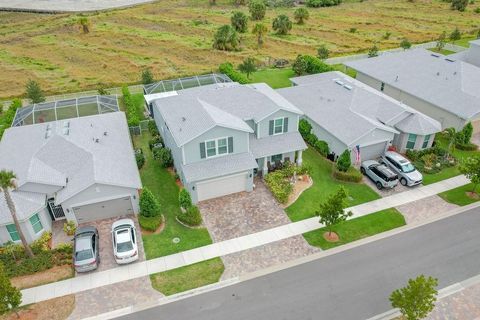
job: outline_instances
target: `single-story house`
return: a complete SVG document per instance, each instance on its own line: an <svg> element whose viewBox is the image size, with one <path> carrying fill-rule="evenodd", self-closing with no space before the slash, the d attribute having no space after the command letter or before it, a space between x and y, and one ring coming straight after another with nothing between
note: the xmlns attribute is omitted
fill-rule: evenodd
<svg viewBox="0 0 480 320"><path fill-rule="evenodd" d="M354 150L359 147L361 160L374 159L380 157L390 145L394 145L399 152L405 152L407 148L417 150L431 147L435 134L442 130L439 122L372 88L338 71L324 73L291 78L293 86L276 90L286 99L303 111L304 117L311 123L313 132L319 139L327 142L331 151L337 155L341 154L345 149ZM356 153L351 151L352 161L356 159Z"/></svg>
<svg viewBox="0 0 480 320"><path fill-rule="evenodd" d="M480 67L480 38L469 42L470 46L468 50L467 50L452 54L448 56L449 58L461 61Z"/></svg>
<svg viewBox="0 0 480 320"><path fill-rule="evenodd" d="M51 230L52 221L65 219L79 223L139 212L138 194L141 184L125 115L122 111L104 114L37 124L13 127L6 130L0 144L0 169L11 170L16 174L16 189L11 191L22 229L28 241L36 240L43 232ZM0 195L0 244L10 241L19 241L19 237L3 195Z"/></svg>
<svg viewBox="0 0 480 320"><path fill-rule="evenodd" d="M154 118L167 147L171 149L175 167L184 186L190 192L193 203L238 192L253 190L253 177L258 174L266 175L270 169L285 161L302 163L302 150L306 149L306 145L298 131L299 118L303 113L266 84L241 85L237 83L220 83L176 91L168 96L161 97L150 102Z"/></svg>
<svg viewBox="0 0 480 320"><path fill-rule="evenodd" d="M439 121L442 125L442 129L453 127L459 131L466 123L472 122L475 132L480 131L480 68L472 64L423 49L413 49L398 53L384 54L378 57L346 62L347 67L357 70L357 79L386 94Z"/></svg>

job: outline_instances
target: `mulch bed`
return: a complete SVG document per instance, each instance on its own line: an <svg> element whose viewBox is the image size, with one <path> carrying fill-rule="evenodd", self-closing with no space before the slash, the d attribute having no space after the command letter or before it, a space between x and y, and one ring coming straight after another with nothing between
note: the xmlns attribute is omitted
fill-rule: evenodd
<svg viewBox="0 0 480 320"><path fill-rule="evenodd" d="M324 239L329 242L338 242L340 240L338 235L334 232L328 232L328 231L323 234Z"/></svg>

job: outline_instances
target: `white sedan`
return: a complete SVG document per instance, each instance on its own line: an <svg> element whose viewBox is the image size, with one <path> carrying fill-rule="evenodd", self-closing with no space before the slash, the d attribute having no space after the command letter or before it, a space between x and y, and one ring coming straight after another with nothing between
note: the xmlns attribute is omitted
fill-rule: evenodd
<svg viewBox="0 0 480 320"><path fill-rule="evenodd" d="M136 229L133 220L129 219L122 219L117 221L112 224L112 238L114 255L115 259L118 264L125 264L130 263L138 259L138 251L136 235L135 231Z"/></svg>

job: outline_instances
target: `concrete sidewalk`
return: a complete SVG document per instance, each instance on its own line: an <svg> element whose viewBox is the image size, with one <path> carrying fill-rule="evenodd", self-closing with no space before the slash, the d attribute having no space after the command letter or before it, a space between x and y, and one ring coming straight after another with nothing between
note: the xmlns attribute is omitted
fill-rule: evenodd
<svg viewBox="0 0 480 320"><path fill-rule="evenodd" d="M48 300L53 298L88 290L173 269L210 259L227 255L267 244L311 231L323 227L318 221L317 217L311 218L225 241L215 243L175 254L102 271L82 275L69 279L49 284L22 290L23 299L22 305ZM470 183L464 176L457 176L431 185L418 187L411 190L349 208L353 213L351 219L425 198Z"/></svg>

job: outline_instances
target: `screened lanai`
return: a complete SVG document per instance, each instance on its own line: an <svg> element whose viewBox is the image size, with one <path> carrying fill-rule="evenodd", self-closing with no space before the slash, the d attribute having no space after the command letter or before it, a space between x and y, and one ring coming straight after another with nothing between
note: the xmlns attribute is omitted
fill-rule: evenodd
<svg viewBox="0 0 480 320"><path fill-rule="evenodd" d="M18 126L55 121L65 119L101 114L119 111L118 101L116 96L90 96L72 99L41 103L32 105L18 109L15 116L12 126Z"/></svg>
<svg viewBox="0 0 480 320"><path fill-rule="evenodd" d="M196 87L218 83L222 83L233 82L230 78L224 74L219 74L213 73L204 75L190 77L171 80L163 80L155 83L149 84L144 86L144 94L147 95L153 94L170 92L189 88Z"/></svg>

